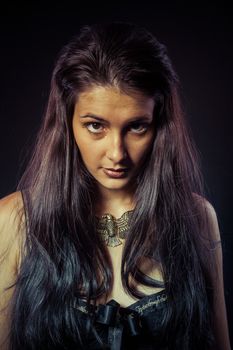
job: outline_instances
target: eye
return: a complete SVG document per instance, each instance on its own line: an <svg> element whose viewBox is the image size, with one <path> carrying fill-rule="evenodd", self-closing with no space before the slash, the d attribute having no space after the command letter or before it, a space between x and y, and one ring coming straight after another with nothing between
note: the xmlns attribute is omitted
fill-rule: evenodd
<svg viewBox="0 0 233 350"><path fill-rule="evenodd" d="M148 130L149 126L149 124L145 123L134 123L134 124L130 126L130 130L134 133L138 134L142 134Z"/></svg>
<svg viewBox="0 0 233 350"><path fill-rule="evenodd" d="M89 123L85 123L84 125L87 129L89 132L97 134L102 132L103 130L103 125L99 124L101 123L95 122L87 122Z"/></svg>

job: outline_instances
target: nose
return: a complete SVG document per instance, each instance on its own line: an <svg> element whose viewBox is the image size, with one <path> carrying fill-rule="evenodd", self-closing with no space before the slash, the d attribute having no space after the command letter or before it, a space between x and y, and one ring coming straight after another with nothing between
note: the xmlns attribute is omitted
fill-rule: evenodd
<svg viewBox="0 0 233 350"><path fill-rule="evenodd" d="M126 146L124 141L124 137L118 133L113 133L115 134L109 135L109 140L106 153L108 159L112 161L115 165L116 164L120 162L127 157L127 153Z"/></svg>

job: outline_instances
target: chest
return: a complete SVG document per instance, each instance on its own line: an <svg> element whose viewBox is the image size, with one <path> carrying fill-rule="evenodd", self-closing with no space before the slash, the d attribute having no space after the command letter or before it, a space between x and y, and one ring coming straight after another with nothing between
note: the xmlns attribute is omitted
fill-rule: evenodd
<svg viewBox="0 0 233 350"><path fill-rule="evenodd" d="M116 247L108 247L108 251L110 259L112 264L113 276L113 282L111 291L108 297L107 301L113 299L119 303L123 307L127 307L133 304L137 299L131 296L124 290L121 278L121 268L123 248L123 244ZM161 266L152 261L148 258L141 258L138 266L141 271L148 276L158 281L163 282L162 271ZM135 280L131 279L130 282L139 291L146 295L150 295L156 293L160 291L165 288L158 288L150 287L137 283ZM100 302L104 302L101 299Z"/></svg>

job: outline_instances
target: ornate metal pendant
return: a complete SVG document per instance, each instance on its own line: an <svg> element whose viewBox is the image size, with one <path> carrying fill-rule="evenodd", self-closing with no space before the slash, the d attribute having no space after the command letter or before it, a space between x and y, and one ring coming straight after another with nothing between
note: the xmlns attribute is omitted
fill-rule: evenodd
<svg viewBox="0 0 233 350"><path fill-rule="evenodd" d="M101 216L101 218L96 217L96 223L97 231L100 235L102 240L106 243L107 246L114 247L122 244L122 243L121 239L125 239L128 231L129 229L129 220L133 212L133 210L132 210L125 212L120 218L116 218L111 214L108 213Z"/></svg>

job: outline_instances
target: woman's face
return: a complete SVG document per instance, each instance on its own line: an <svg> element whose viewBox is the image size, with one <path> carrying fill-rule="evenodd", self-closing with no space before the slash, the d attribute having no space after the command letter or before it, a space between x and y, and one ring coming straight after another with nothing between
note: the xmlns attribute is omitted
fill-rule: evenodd
<svg viewBox="0 0 233 350"><path fill-rule="evenodd" d="M85 165L87 169L96 180L100 190L128 190L135 181L134 177L143 166L143 162L150 148L154 138L154 128L153 121L154 99L135 92L129 95L122 92L118 89L114 87L106 87L94 86L79 95L78 99L75 106L73 118L73 130L75 139Z"/></svg>

